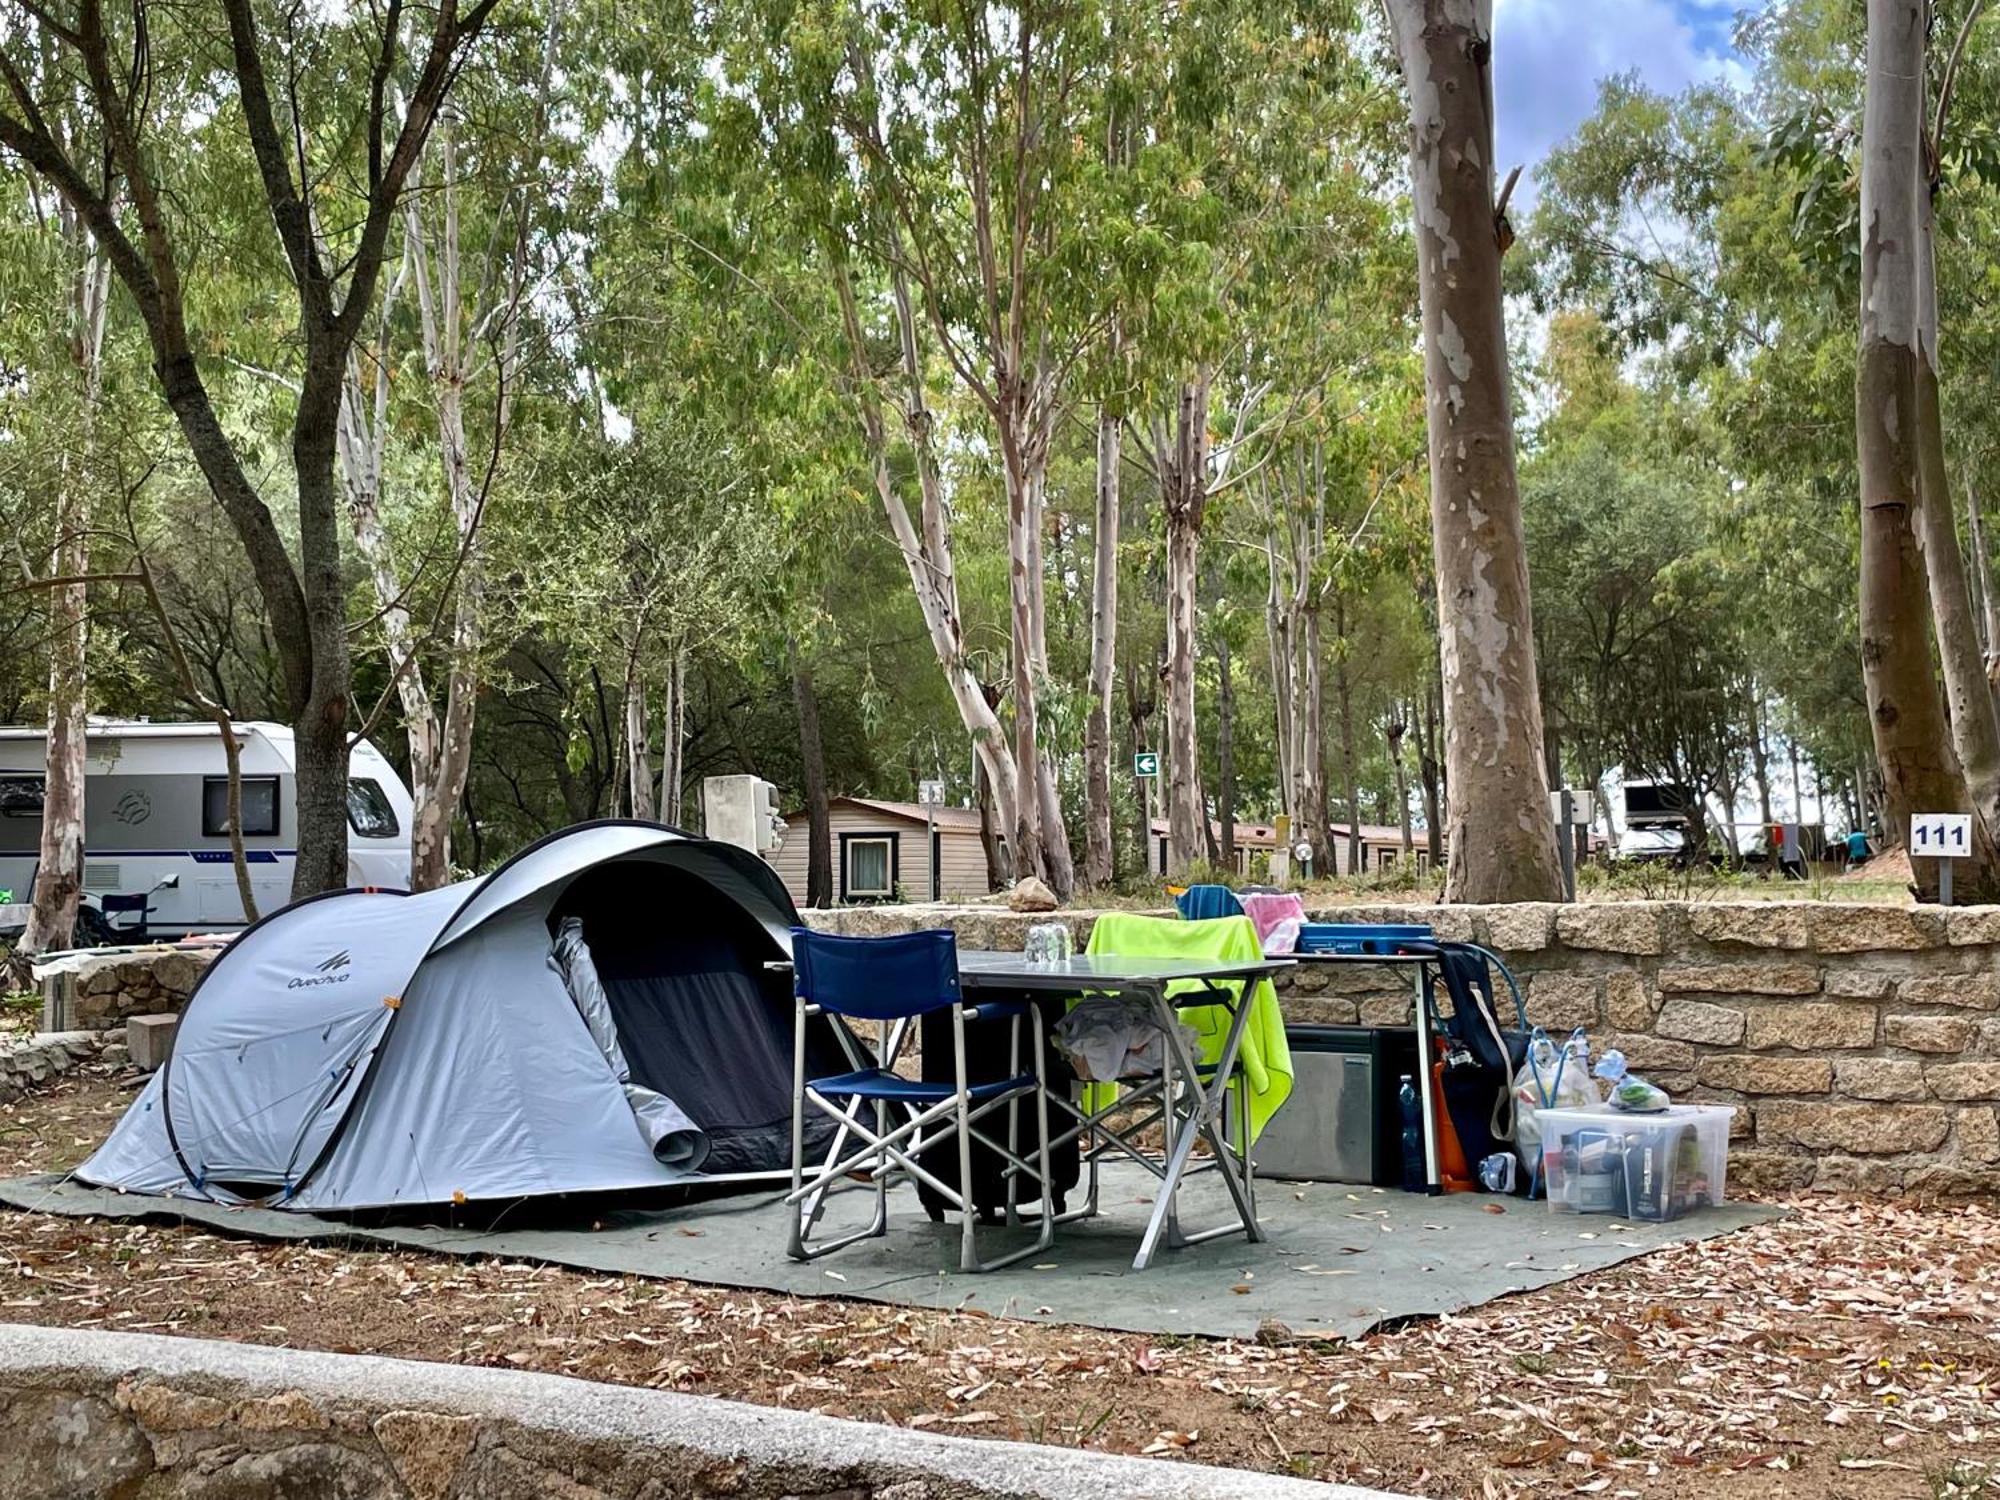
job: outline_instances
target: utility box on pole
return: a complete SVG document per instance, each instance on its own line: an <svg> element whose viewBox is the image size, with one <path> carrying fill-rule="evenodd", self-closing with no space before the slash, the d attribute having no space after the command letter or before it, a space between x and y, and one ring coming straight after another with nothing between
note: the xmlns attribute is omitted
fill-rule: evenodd
<svg viewBox="0 0 2000 1500"><path fill-rule="evenodd" d="M775 786L751 774L705 777L703 784L704 833L708 838L740 847L761 856L781 847L787 827L778 812Z"/></svg>

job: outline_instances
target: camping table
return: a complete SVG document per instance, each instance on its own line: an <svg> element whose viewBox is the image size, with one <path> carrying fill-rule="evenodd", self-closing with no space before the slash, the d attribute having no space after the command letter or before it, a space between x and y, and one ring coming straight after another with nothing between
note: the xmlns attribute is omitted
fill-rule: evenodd
<svg viewBox="0 0 2000 1500"><path fill-rule="evenodd" d="M1405 966L1412 970L1413 1012L1420 1077L1420 1095L1427 1192L1435 1196L1443 1191L1438 1154L1438 1135L1432 1084L1428 1075L1432 1052L1432 1022L1425 983L1425 969L1437 964L1434 953L1376 953L1296 952L1290 957L1303 964Z"/></svg>
<svg viewBox="0 0 2000 1500"><path fill-rule="evenodd" d="M1088 994L1115 994L1147 1004L1167 1040L1169 1072L1182 1076L1195 1099L1194 1129L1175 1130L1154 1206L1133 1265L1143 1271L1174 1224L1177 1189L1187 1170L1197 1136L1208 1140L1239 1221L1185 1237L1173 1229L1171 1243L1193 1243L1241 1229L1253 1243L1264 1238L1256 1220L1252 1198L1223 1136L1222 1123L1229 1082L1250 1013L1254 983L1293 965L1284 958L1203 961L1081 955L1059 962L1030 962L1024 953L960 950L958 958L961 987L966 991L989 990L1066 997ZM1232 1019L1214 1067L1213 1083L1203 1086L1198 1065L1176 1025L1178 1008L1199 1004L1222 1004ZM1169 985L1199 983L1206 991L1167 996ZM1223 986L1240 982L1236 995Z"/></svg>

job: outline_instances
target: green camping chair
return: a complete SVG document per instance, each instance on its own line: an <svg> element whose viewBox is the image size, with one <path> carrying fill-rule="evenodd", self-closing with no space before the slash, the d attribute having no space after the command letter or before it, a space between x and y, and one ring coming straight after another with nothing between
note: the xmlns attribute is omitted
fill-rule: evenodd
<svg viewBox="0 0 2000 1500"><path fill-rule="evenodd" d="M1197 1109L1214 1090L1216 1069L1238 1005L1251 1009L1229 1070L1225 1136L1235 1153L1254 1226L1254 1164L1250 1147L1292 1088L1292 1070L1282 1015L1271 982L1261 979L1244 995L1245 984L1189 982L1167 988L1180 1019L1197 1031L1200 1075L1192 1079L1177 1077L1172 1069L1143 1079L1085 1086L1074 1102L1052 1094L1050 1102L1077 1122L1053 1144L1080 1137L1089 1174L1084 1203L1065 1217L1082 1217L1098 1211L1100 1161L1121 1156L1139 1163L1163 1180L1178 1133L1199 1127ZM1086 951L1091 955L1212 961L1254 960L1263 956L1253 923L1244 915L1192 921L1108 912L1096 921ZM1169 1243L1183 1245L1239 1231L1242 1225L1230 1224L1188 1235L1172 1224ZM1165 1133L1165 1151L1157 1154L1140 1144L1144 1132L1157 1123Z"/></svg>

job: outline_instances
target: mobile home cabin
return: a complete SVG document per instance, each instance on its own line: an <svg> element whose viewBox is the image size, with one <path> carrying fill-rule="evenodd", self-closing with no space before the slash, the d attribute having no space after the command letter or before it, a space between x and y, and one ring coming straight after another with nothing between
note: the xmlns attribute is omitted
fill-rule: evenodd
<svg viewBox="0 0 2000 1500"><path fill-rule="evenodd" d="M85 897L101 907L104 896L147 897L145 928L152 935L167 935L240 926L245 920L229 845L227 765L220 732L213 724L91 720L86 737ZM245 722L233 726L240 753L242 834L254 898L265 915L290 901L296 851L295 766L292 729L271 723ZM349 885L406 890L410 878L411 797L399 774L374 747L363 740L351 752L348 791ZM45 769L45 729L0 727L0 890L11 890L17 903L30 899L39 853ZM111 927L139 927L136 914L111 918Z"/></svg>

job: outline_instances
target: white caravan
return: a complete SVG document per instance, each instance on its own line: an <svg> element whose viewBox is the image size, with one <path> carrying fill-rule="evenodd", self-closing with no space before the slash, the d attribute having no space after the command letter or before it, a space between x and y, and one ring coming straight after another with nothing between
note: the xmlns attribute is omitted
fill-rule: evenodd
<svg viewBox="0 0 2000 1500"><path fill-rule="evenodd" d="M88 725L84 881L87 903L103 909L105 896L129 898L106 914L112 930L139 928L139 913L115 909L144 897L149 934L171 935L241 926L245 921L227 837L227 760L215 725L92 719ZM290 901L296 853L295 765L293 729L272 723L245 722L234 725L241 758L243 840L258 912L267 915ZM399 774L373 746L362 740L351 751L348 791L349 885L404 890L410 885L411 797ZM46 730L0 727L0 891L11 890L16 903L29 901L39 854Z"/></svg>

